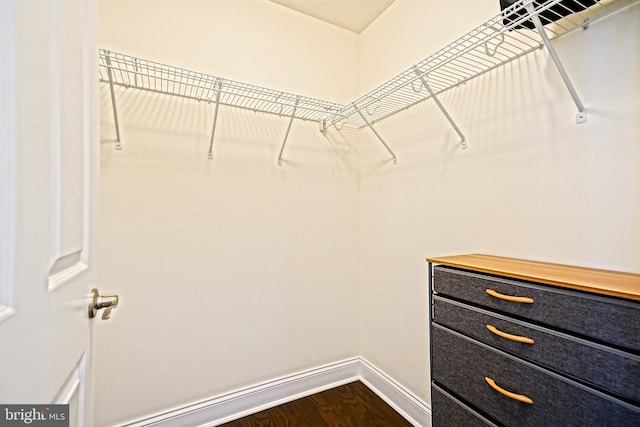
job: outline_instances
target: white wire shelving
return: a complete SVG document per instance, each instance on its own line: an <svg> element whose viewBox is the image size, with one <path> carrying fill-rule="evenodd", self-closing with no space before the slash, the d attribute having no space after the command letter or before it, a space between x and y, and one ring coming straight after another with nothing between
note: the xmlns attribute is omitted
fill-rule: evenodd
<svg viewBox="0 0 640 427"><path fill-rule="evenodd" d="M358 128L369 126L392 156L395 164L396 157L372 125L377 122L430 98L434 100L461 139L461 147L466 149L466 138L438 99L437 95L541 48L546 47L578 109L576 120L580 124L587 120L587 112L560 61L550 41L579 29L584 29L597 20L638 1L634 0L548 0L544 1L518 0L494 17L423 60L352 102L333 118L321 124L326 127L347 122Z"/></svg>
<svg viewBox="0 0 640 427"><path fill-rule="evenodd" d="M219 99L219 104L290 117L297 103L296 111L294 117L298 119L317 121L337 113L344 108L341 104L302 96L197 72L146 60L123 54L100 49L100 81L110 83L109 70L111 70L113 83L121 86L214 103Z"/></svg>
<svg viewBox="0 0 640 427"><path fill-rule="evenodd" d="M349 123L360 128L367 125L359 116L358 110L363 111L372 124L431 97L428 91L422 90L424 86L420 76L424 76L435 95L466 82L544 46L544 42L540 34L527 28L519 28L530 21L526 8L527 0L520 0L496 16L445 47L357 99L343 110L333 119L326 122L327 127L349 118ZM552 23L548 17L539 16L551 40L574 30L584 28L594 21L639 0L603 1L587 6L590 2L578 0L573 3L584 4L583 9ZM560 17L557 9L567 9L561 0L533 2L535 16L543 12ZM505 19L511 16L515 18Z"/></svg>
<svg viewBox="0 0 640 427"><path fill-rule="evenodd" d="M586 29L595 21L640 0L517 0L494 17L418 63L347 105L311 98L187 70L101 49L99 67L101 82L109 83L116 128L116 148L121 149L121 145L114 85L216 103L209 152L211 158L219 105L230 106L289 117L289 121L278 159L280 165L293 119L318 121L321 131L333 126L339 129L346 123L357 128L369 127L391 155L395 164L396 156L374 128L373 124L432 97L461 139L461 147L466 149L466 138L438 98L439 94L541 48L546 47L578 110L576 119L579 124L587 120L587 112L550 41L578 29Z"/></svg>
<svg viewBox="0 0 640 427"><path fill-rule="evenodd" d="M213 143L219 106L229 106L288 117L289 123L283 145L283 151L293 118L319 122L335 115L345 107L340 104L276 90L163 64L104 49L99 49L99 71L100 81L109 84L116 129L116 149L122 149L114 86L120 86L213 103L216 104L211 141ZM209 158L212 158L212 150L210 145ZM278 161L281 162L282 150Z"/></svg>

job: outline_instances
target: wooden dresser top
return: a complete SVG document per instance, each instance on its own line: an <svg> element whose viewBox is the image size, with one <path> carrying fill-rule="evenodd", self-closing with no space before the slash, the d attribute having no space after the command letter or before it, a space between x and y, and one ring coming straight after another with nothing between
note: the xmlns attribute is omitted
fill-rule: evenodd
<svg viewBox="0 0 640 427"><path fill-rule="evenodd" d="M568 288L599 294L613 296L640 301L640 274L627 273L573 266L478 254L426 258L428 262L477 271L492 274Z"/></svg>

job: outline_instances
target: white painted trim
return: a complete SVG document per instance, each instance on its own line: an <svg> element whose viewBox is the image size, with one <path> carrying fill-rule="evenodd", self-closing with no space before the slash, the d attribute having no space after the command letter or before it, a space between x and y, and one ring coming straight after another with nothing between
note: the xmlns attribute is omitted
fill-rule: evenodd
<svg viewBox="0 0 640 427"><path fill-rule="evenodd" d="M81 381L78 368L75 366L73 371L62 387L58 394L58 396L54 399L54 403L59 404L69 404L75 395L79 394L80 387L81 385Z"/></svg>
<svg viewBox="0 0 640 427"><path fill-rule="evenodd" d="M79 262L49 277L48 282L48 287L49 291L53 291L81 274L88 269L88 265L81 262Z"/></svg>
<svg viewBox="0 0 640 427"><path fill-rule="evenodd" d="M87 387L86 382L86 362L87 354L85 351L79 361L73 369L54 399L52 403L59 404L65 404L70 405L69 411L70 421L74 421L70 425L81 427L85 425L92 425L85 422L85 408L87 404L86 399L86 391Z"/></svg>
<svg viewBox="0 0 640 427"><path fill-rule="evenodd" d="M366 360L361 357L361 371L360 380L412 424L418 427L431 427L431 413L429 405L402 386L395 380Z"/></svg>
<svg viewBox="0 0 640 427"><path fill-rule="evenodd" d="M194 426L207 427L221 424L285 403L354 381L360 380L416 427L431 427L431 416L429 406L375 366L360 357L352 358L303 371L240 389L205 400L195 402L146 417L120 424L114 427L135 427L150 426L173 427Z"/></svg>
<svg viewBox="0 0 640 427"><path fill-rule="evenodd" d="M210 426L233 420L250 414L353 381L358 378L360 362L358 358L353 358L315 368L254 385L205 400L189 404L148 417L122 424L119 426L139 427L152 425L166 427L201 426Z"/></svg>
<svg viewBox="0 0 640 427"><path fill-rule="evenodd" d="M52 268L58 260L63 257L62 253L62 176L64 172L62 168L62 125L61 121L63 104L61 90L61 79L62 71L60 27L60 13L57 0L49 0L49 90L50 114L49 118L50 134L49 141L50 147L49 151L50 155L49 174L50 191L49 195L51 211L50 220L50 254L52 261ZM54 288L49 279L49 291L65 283L60 281Z"/></svg>
<svg viewBox="0 0 640 427"><path fill-rule="evenodd" d="M7 319L13 315L15 314L15 310L9 307L0 305L0 322Z"/></svg>
<svg viewBox="0 0 640 427"><path fill-rule="evenodd" d="M3 237L0 241L0 322L12 316L16 312L13 308L14 280L15 222L15 177L16 121L15 112L16 108L15 69L16 49L15 22L16 6L15 1L2 1L0 5L0 138L0 201L0 233Z"/></svg>

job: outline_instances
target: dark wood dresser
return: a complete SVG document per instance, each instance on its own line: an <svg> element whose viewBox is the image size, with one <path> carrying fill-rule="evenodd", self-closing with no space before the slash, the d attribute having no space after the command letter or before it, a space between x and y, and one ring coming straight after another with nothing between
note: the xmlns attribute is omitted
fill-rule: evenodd
<svg viewBox="0 0 640 427"><path fill-rule="evenodd" d="M429 258L430 304L432 420L433 427L452 426L616 426L640 426L640 275L483 255L463 255Z"/></svg>

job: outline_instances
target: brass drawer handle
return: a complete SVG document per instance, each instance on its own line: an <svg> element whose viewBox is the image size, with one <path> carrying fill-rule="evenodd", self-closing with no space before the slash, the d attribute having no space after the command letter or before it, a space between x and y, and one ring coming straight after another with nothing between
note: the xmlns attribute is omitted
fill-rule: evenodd
<svg viewBox="0 0 640 427"><path fill-rule="evenodd" d="M499 330L492 325L487 324L486 326L489 331L503 338L514 341L522 343L530 344L534 344L534 340L530 338L523 336L514 335L503 332Z"/></svg>
<svg viewBox="0 0 640 427"><path fill-rule="evenodd" d="M485 380L492 388L505 396L523 403L533 404L533 400L524 395L516 394L503 389L496 384L494 380L488 377L485 377Z"/></svg>
<svg viewBox="0 0 640 427"><path fill-rule="evenodd" d="M534 299L527 297L521 297L506 295L499 293L492 289L486 289L486 293L496 298L508 301L522 303L534 303Z"/></svg>

